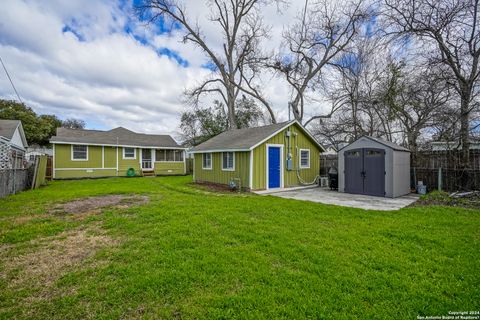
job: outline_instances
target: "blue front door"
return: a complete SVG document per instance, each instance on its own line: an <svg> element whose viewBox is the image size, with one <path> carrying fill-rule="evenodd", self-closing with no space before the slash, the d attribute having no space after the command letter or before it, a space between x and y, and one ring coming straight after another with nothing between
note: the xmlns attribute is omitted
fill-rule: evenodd
<svg viewBox="0 0 480 320"><path fill-rule="evenodd" d="M281 178L280 165L281 158L280 157L280 147L268 147L268 187L271 188L278 188L281 186L280 179Z"/></svg>

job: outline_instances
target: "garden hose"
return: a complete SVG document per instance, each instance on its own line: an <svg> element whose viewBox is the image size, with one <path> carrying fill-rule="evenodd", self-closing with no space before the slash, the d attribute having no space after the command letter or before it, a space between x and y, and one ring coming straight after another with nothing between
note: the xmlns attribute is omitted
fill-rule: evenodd
<svg viewBox="0 0 480 320"><path fill-rule="evenodd" d="M129 168L126 173L127 176L129 177L133 177L135 176L135 172L134 168Z"/></svg>

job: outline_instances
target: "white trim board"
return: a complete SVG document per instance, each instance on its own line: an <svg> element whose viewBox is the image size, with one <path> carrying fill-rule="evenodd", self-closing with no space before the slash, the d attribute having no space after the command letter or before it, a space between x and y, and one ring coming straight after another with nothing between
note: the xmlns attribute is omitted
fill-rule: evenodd
<svg viewBox="0 0 480 320"><path fill-rule="evenodd" d="M52 179L55 179L55 145L53 145L52 148L53 155L52 156Z"/></svg>
<svg viewBox="0 0 480 320"><path fill-rule="evenodd" d="M152 146L148 146L128 145L120 144L98 143L94 143L76 142L56 141L50 141L51 144L67 144L74 145L101 146L122 147L144 148L164 149L173 150L188 150L188 148L182 147L172 147Z"/></svg>
<svg viewBox="0 0 480 320"><path fill-rule="evenodd" d="M284 145L282 144L266 144L266 149L265 147L266 153L266 166L265 170L266 178L265 189L268 190L274 189L274 190L279 188L269 188L269 159L268 155L269 147L279 147L280 149L280 189L284 189Z"/></svg>
<svg viewBox="0 0 480 320"><path fill-rule="evenodd" d="M249 174L249 189L252 190L253 188L253 166L254 150L251 150L250 153Z"/></svg>
<svg viewBox="0 0 480 320"><path fill-rule="evenodd" d="M56 168L55 171L68 171L70 170L75 171L92 170L116 170L116 168Z"/></svg>

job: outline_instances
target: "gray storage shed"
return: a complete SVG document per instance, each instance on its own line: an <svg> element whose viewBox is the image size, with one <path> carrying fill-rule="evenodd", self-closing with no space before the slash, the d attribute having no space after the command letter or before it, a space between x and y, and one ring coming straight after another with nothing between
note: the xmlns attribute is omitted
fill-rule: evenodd
<svg viewBox="0 0 480 320"><path fill-rule="evenodd" d="M364 136L338 151L338 190L341 192L387 197L398 197L410 193L410 151L407 149L396 144L376 138Z"/></svg>

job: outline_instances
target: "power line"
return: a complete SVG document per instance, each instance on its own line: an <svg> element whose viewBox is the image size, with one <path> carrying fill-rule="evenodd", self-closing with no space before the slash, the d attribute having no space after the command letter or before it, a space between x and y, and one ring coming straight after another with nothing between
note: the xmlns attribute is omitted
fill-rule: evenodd
<svg viewBox="0 0 480 320"><path fill-rule="evenodd" d="M9 74L3 61L1 57L0 56L0 61L7 76L10 82L12 87L18 98L21 103L23 104L23 102L13 82Z"/></svg>

